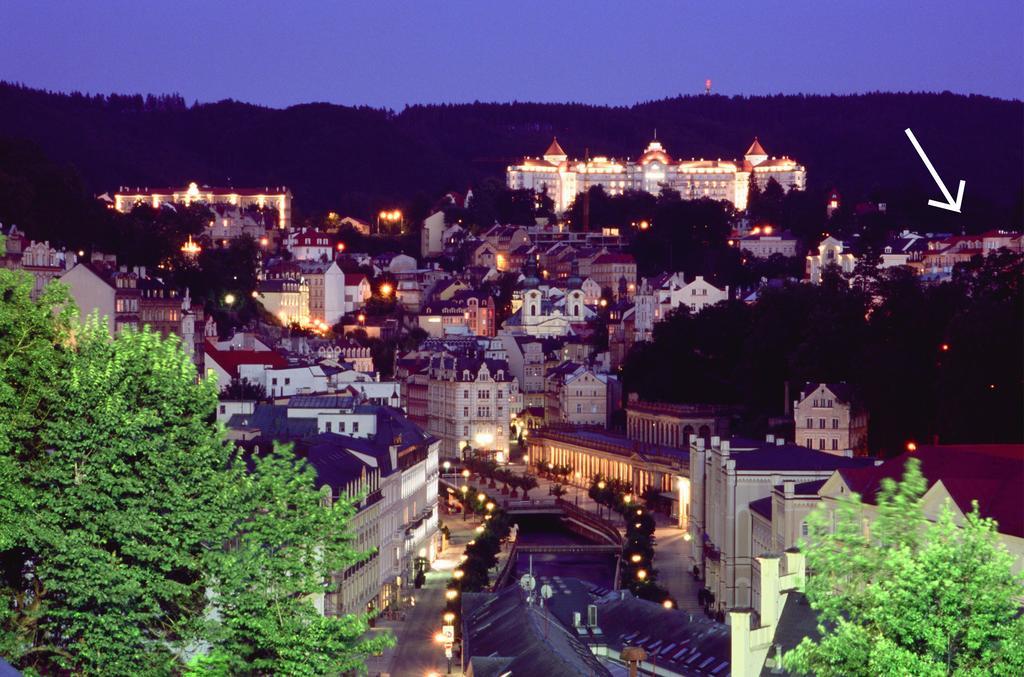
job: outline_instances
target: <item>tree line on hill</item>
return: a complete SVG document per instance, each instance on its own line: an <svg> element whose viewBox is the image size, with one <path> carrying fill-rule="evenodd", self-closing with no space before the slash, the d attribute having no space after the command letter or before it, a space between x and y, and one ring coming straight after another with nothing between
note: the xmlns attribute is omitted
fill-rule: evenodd
<svg viewBox="0 0 1024 677"><path fill-rule="evenodd" d="M672 156L736 159L757 135L771 154L792 156L808 167L808 188L815 196L837 186L851 205L864 200L916 206L920 222L934 225L932 230L953 231L1019 223L1024 152L1023 103L947 93L878 93L838 96L681 96L624 107L525 103L410 106L399 112L316 103L276 109L231 101L186 106L179 96L97 96L52 93L0 82L0 127L7 136L34 140L54 160L78 167L91 194L125 185L182 185L192 180L213 185L289 185L297 197L296 211L309 215L332 209L367 219L381 208L409 208L417 192L432 197L451 190L463 192L487 177L503 179L506 165L525 155L540 155L555 135L573 157L591 154L638 157L655 131ZM902 132L911 127L941 174L968 182L963 217L924 208L937 189Z"/></svg>
<svg viewBox="0 0 1024 677"><path fill-rule="evenodd" d="M1022 277L1022 256L1004 251L958 265L950 282L928 285L906 267L878 270L863 266L851 282L833 267L820 285L794 283L762 290L756 302L726 301L694 315L683 305L655 327L653 342L637 344L627 357L623 376L626 390L655 401L728 403L746 407L741 432L760 436L769 429L770 417L783 415L784 399L794 400L802 383L846 381L854 387L869 411L869 448L887 455L900 452L908 441L973 442L1018 442L1024 438L1024 380L1024 361L1019 347L1024 344Z"/></svg>

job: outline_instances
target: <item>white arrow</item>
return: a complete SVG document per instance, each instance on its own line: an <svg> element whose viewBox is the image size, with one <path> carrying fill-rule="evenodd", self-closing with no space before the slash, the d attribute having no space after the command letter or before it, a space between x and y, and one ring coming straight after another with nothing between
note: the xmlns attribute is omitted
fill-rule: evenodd
<svg viewBox="0 0 1024 677"><path fill-rule="evenodd" d="M935 200L929 200L928 205L960 213L965 185L965 180L960 180L957 196L955 201L943 182L912 132L908 127L905 132L946 199L946 203Z"/></svg>

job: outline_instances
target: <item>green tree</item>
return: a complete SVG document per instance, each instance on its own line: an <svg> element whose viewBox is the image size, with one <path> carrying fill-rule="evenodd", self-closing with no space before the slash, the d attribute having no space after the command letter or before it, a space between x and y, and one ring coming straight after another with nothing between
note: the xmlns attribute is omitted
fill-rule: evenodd
<svg viewBox="0 0 1024 677"><path fill-rule="evenodd" d="M193 638L206 604L202 557L223 532L220 505L225 492L227 447L211 417L217 396L212 382L197 383L195 369L176 339L166 340L149 331L126 331L111 341L104 323L93 318L67 342L54 348L64 360L52 379L61 396L47 399L35 422L25 421L19 432L24 442L12 449L23 472L13 489L27 496L30 519L22 519L13 534L13 547L4 553L6 594L23 601L4 622L0 648L21 667L45 672L62 671L115 674L166 674L179 660L178 650ZM48 309L61 292L48 289L36 307ZM47 387L26 382L26 392Z"/></svg>
<svg viewBox="0 0 1024 677"><path fill-rule="evenodd" d="M28 674L180 674L187 655L199 653L191 670L207 673L330 674L357 667L360 659L389 640L364 641L366 617L322 618L309 598L324 591L329 575L359 560L344 530L353 508L342 502L324 507L326 497L316 488L312 471L283 450L253 464L231 463L231 449L213 418L217 395L213 381L198 381L195 368L176 338L164 339L149 330L123 332L113 340L95 316L80 328L65 287L51 284L34 301L32 276L0 269L0 598L0 654Z"/></svg>
<svg viewBox="0 0 1024 677"><path fill-rule="evenodd" d="M348 524L355 510L347 500L333 500L328 487L317 490L315 469L297 458L289 446L276 446L270 454L251 458L252 472L245 472L243 463L235 464L241 472L230 498L240 518L231 548L211 550L207 555L213 593L212 620L204 637L213 646L207 658L226 664L229 674L253 673L258 674L326 675L361 669L368 654L381 650L393 642L390 635L367 636L368 626L366 615L326 617L317 610L314 599L336 591L336 584L324 585L336 573L366 557L353 549Z"/></svg>
<svg viewBox="0 0 1024 677"><path fill-rule="evenodd" d="M807 638L785 658L788 670L827 676L852 675L1015 675L1024 673L1024 620L1018 616L1017 600L1024 592L1021 576L1012 574L1013 557L999 544L994 521L979 516L976 504L961 526L956 525L950 505L944 505L936 522L925 519L921 501L926 485L916 458L908 462L902 482L884 481L877 500L877 517L868 524L859 495L839 502L833 526L823 510L811 516L812 537L804 546L809 574L806 583L806 595L819 616L820 641Z"/></svg>

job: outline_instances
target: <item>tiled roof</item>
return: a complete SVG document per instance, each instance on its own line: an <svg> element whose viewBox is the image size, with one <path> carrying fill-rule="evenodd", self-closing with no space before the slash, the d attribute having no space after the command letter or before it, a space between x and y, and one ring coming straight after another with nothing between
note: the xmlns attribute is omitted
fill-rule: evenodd
<svg viewBox="0 0 1024 677"><path fill-rule="evenodd" d="M283 368L288 366L287 361L281 354L274 350L263 351L249 350L221 350L208 340L205 345L205 355L216 362L223 370L233 377L238 377L240 365L261 365L273 368Z"/></svg>
<svg viewBox="0 0 1024 677"><path fill-rule="evenodd" d="M746 151L745 155L767 155L766 151L762 147L757 137L756 136L750 147Z"/></svg>
<svg viewBox="0 0 1024 677"><path fill-rule="evenodd" d="M333 395L294 395L289 401L288 407L293 408L330 409L352 409L355 405L355 401L351 396Z"/></svg>
<svg viewBox="0 0 1024 677"><path fill-rule="evenodd" d="M801 400L805 399L811 395L817 388L823 385L842 403L849 403L853 401L854 395L852 387L848 384L844 382L821 383L819 382L808 382L803 385L800 392L800 396Z"/></svg>
<svg viewBox="0 0 1024 677"><path fill-rule="evenodd" d="M252 414L236 414L231 416L227 423L227 428L238 429L256 429L260 431L261 437L285 441L291 441L311 437L317 435L317 420L313 418L290 418L287 413L287 406L281 405L257 404Z"/></svg>
<svg viewBox="0 0 1024 677"><path fill-rule="evenodd" d="M592 265L607 264L635 264L635 260L633 256L629 254L612 252L599 255L592 263Z"/></svg>
<svg viewBox="0 0 1024 677"><path fill-rule="evenodd" d="M519 675L558 676L579 675L610 676L611 674L585 644L546 610L536 605L527 605L519 586L511 585L496 593L467 593L462 597L463 639L466 658L472 661L474 674L484 674L495 677L506 674Z"/></svg>
<svg viewBox="0 0 1024 677"><path fill-rule="evenodd" d="M751 502L749 504L749 509L754 512L764 517L770 521L772 517L772 496L768 496Z"/></svg>
<svg viewBox="0 0 1024 677"><path fill-rule="evenodd" d="M840 456L792 444L779 445L762 442L758 447L752 450L733 450L729 458L736 461L736 469L742 471L805 471L809 472L861 467L875 463L873 458L855 458Z"/></svg>
<svg viewBox="0 0 1024 677"><path fill-rule="evenodd" d="M556 137L554 137L551 143L543 155L567 155L558 142Z"/></svg>
<svg viewBox="0 0 1024 677"><path fill-rule="evenodd" d="M921 446L914 452L908 452L888 460L876 467L842 470L841 475L851 490L857 492L867 501L874 502L883 479L901 479L908 459L914 456L921 461L921 469L930 487L940 480L961 511L968 512L972 509L972 501L978 500L980 515L997 520L1001 533L1024 537L1024 512L1022 508L1021 489L1024 485L1024 444L978 445L955 445Z"/></svg>

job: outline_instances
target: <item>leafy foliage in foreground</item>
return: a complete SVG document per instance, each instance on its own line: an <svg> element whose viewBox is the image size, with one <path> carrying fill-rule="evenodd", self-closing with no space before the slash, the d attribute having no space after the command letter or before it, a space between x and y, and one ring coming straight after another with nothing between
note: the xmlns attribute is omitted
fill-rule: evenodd
<svg viewBox="0 0 1024 677"><path fill-rule="evenodd" d="M860 675L1018 675L1024 673L1024 619L1018 616L1018 600L1024 593L1021 576L1012 574L1013 557L998 542L996 523L979 516L976 504L961 526L956 525L952 508L946 503L933 523L925 518L921 500L926 487L917 459L909 461L902 482L885 481L878 496L877 516L865 530L865 507L857 495L839 502L833 527L824 510L811 515L812 536L805 548L809 575L806 582L806 596L819 615L821 640L806 639L786 657L787 670L824 677Z"/></svg>
<svg viewBox="0 0 1024 677"><path fill-rule="evenodd" d="M315 594L325 592L326 575L358 560L346 528L353 509L342 503L327 508L312 471L283 448L256 462L252 471L236 461L213 416L217 395L212 381L198 381L195 369L175 338L164 339L148 330L123 332L112 341L95 317L79 327L66 290L54 284L32 301L33 279L24 273L0 270L0 593L0 654L28 674L109 674L156 675L181 673L188 656L205 655L189 668L193 673L330 674L359 666L363 656L388 641L387 637L364 644L365 617L322 618L314 605Z"/></svg>

